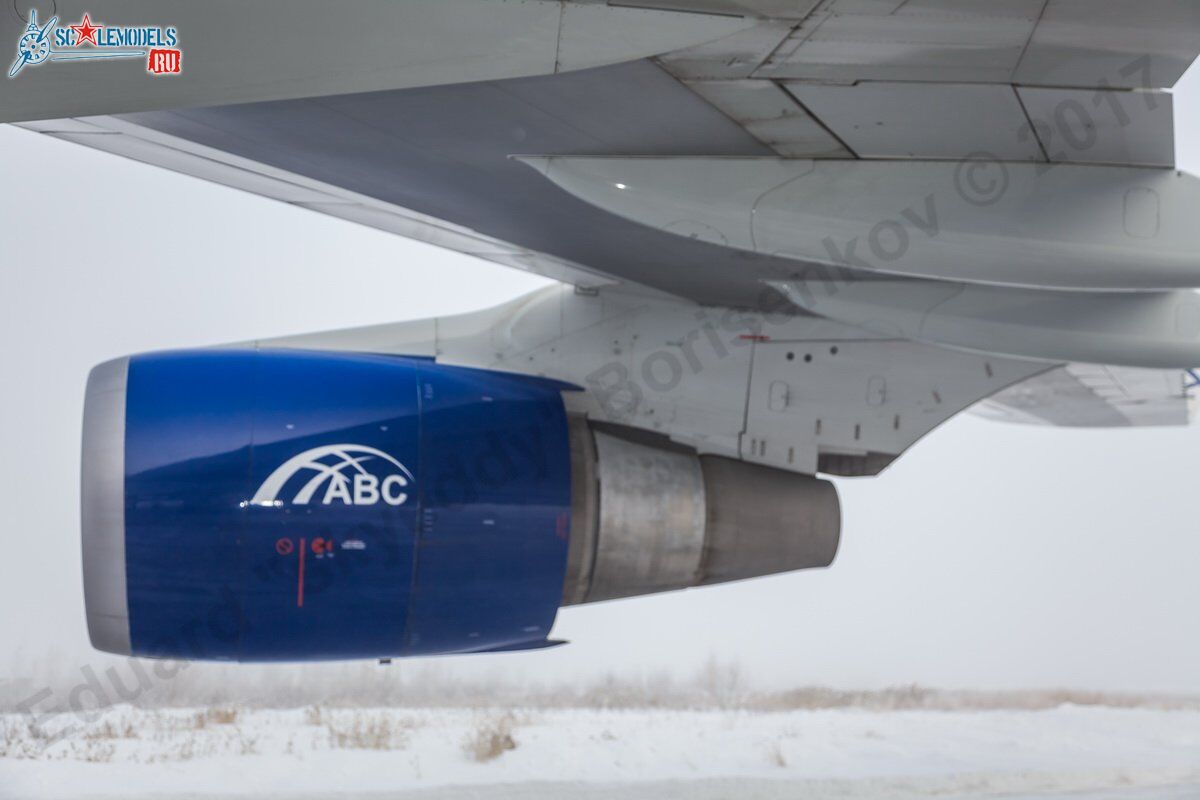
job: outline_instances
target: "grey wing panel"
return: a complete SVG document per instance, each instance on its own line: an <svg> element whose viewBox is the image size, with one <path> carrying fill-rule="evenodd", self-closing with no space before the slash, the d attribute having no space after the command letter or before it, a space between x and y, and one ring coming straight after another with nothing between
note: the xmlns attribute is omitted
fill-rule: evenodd
<svg viewBox="0 0 1200 800"><path fill-rule="evenodd" d="M685 298L720 305L758 306L771 291L762 281L792 274L795 261L744 253L625 220L568 195L510 156L523 153L763 156L772 152L722 113L650 61L534 78L207 108L122 115L115 120L125 133L149 140L164 135L172 147L153 156L120 150L119 139L86 133L91 120L35 124L53 135L160 164L186 148L216 156L187 165L173 160L168 166L222 182L231 180L206 171L216 158L257 172L274 179L266 190L240 186L270 196L282 183L285 201L365 222L387 210L398 220L419 220L431 225L439 237L461 236L487 242L450 246L486 258L490 246L506 254L503 264L525 257L530 269L583 286L610 279L650 287ZM353 201L348 207L321 198L340 192ZM298 198L286 193L304 189Z"/></svg>
<svg viewBox="0 0 1200 800"><path fill-rule="evenodd" d="M1189 0L865 0L610 0L610 4L757 16L782 23L783 36L754 50L754 37L739 36L740 51L732 52L730 39L669 57L673 61L690 61L697 53L721 51L739 56L711 69L724 70L725 76L849 83L872 80L1007 83L1024 85L1138 88L1173 86L1199 52L1200 8Z"/></svg>
<svg viewBox="0 0 1200 800"><path fill-rule="evenodd" d="M0 121L5 122L305 97L557 73L640 58L719 38L752 24L738 17L614 7L590 0L409 0L397 3L374 0L256 0L248 3L229 0L94 0L86 5L93 18L115 27L133 24L166 27L176 30L183 69L167 78L148 75L146 52L133 50L130 58L95 59L84 68L56 62L79 55L54 46L33 63L21 56L10 69L12 80L0 80ZM0 4L0 40L7 48L30 29L29 8L41 12L40 27L57 21L60 33L81 10L77 2L6 1Z"/></svg>
<svg viewBox="0 0 1200 800"><path fill-rule="evenodd" d="M1200 9L1190 0L909 0L833 0L822 3L755 73L761 77L833 81L880 80L993 82L1031 85L1139 88L1172 86L1200 50L1195 34L1200 21ZM1127 69L1126 65L1144 60L1144 69Z"/></svg>
<svg viewBox="0 0 1200 800"><path fill-rule="evenodd" d="M1190 421L1195 404L1186 387L1188 374L1177 370L1153 370L1085 364L1069 364L1011 386L975 406L972 410L977 415L1000 421L1068 427L1132 427L1185 425Z"/></svg>
<svg viewBox="0 0 1200 800"><path fill-rule="evenodd" d="M610 279L638 284L702 302L757 307L773 298L764 281L790 278L805 263L764 253L738 252L709 241L685 219L666 232L615 217L563 193L509 158L514 155L784 156L929 158L958 157L986 148L1007 159L1167 164L1173 160L1169 96L1122 90L1116 98L1075 87L1044 89L987 83L951 63L966 52L997 54L988 39L1026 19L1029 42L1052 40L1027 2L755 2L733 2L729 11L776 15L740 32L659 59L531 78L124 115L120 123L175 138L168 151L128 147L130 141L55 128L53 134L254 190L259 172L318 193L282 200L586 286ZM1198 29L1192 5L1167 4L1140 27L1127 25L1134 46L1114 34L1113 11L1071 24L1059 22L1058 38L1096 42L1097 53L1159 51L1132 80L1157 86L1176 77L1174 65L1190 56L1171 43ZM796 55L839 40L837 29L874 30L863 47L845 49L838 85L815 85L820 57ZM916 40L950 82L901 83ZM200 160L184 166L177 151L206 149L253 168L219 176ZM1005 80L1014 80L1019 63L1009 60ZM1063 114L1082 103L1090 117ZM673 0L665 6L691 8L693 3ZM1038 121L1050 118L1050 134Z"/></svg>
<svg viewBox="0 0 1200 800"><path fill-rule="evenodd" d="M79 119L50 120L17 124L27 129L189 175L335 217L586 288L592 288L612 283L612 279L572 262L483 235L468 228L333 185L147 128L116 117L91 117Z"/></svg>
<svg viewBox="0 0 1200 800"><path fill-rule="evenodd" d="M661 57L662 64L783 156L839 157L829 139L854 158L957 158L980 153L1007 160L1171 166L1174 162L1172 100L1162 89L1172 87L1200 51L1200 5L1184 0L1090 2L1077 0L825 0L800 20L775 19L722 39ZM784 90L764 117L764 83ZM824 130L824 140L794 133L812 128Z"/></svg>

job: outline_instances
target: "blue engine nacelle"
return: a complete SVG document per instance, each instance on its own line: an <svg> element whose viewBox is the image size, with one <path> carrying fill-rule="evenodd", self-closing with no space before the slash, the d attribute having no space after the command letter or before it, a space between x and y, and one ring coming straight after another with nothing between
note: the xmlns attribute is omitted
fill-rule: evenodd
<svg viewBox="0 0 1200 800"><path fill-rule="evenodd" d="M441 365L425 359L347 353L234 349L140 355L103 364L90 375L85 406L82 486L84 588L91 642L102 651L138 656L249 661L343 659L528 649L545 646L558 607L709 584L831 564L839 542L841 508L829 481L695 451L646 432L600 424L565 411L563 393L575 387L539 378Z"/></svg>
<svg viewBox="0 0 1200 800"><path fill-rule="evenodd" d="M89 378L83 449L83 541L87 614L92 643L101 650L138 656L249 661L367 658L544 647L563 594L571 516L571 456L561 383L400 357L296 351L205 350L136 356L99 365Z"/></svg>

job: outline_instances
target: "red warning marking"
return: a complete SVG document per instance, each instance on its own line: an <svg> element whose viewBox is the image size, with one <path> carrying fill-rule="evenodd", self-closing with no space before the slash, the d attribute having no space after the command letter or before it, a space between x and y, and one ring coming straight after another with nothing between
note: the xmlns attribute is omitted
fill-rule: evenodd
<svg viewBox="0 0 1200 800"><path fill-rule="evenodd" d="M319 557L332 552L334 545L333 540L320 537L316 537L312 543L312 550L314 554Z"/></svg>
<svg viewBox="0 0 1200 800"><path fill-rule="evenodd" d="M302 537L300 540L298 577L297 598L297 607L302 609L304 598L305 553L305 546L306 540Z"/></svg>
<svg viewBox="0 0 1200 800"><path fill-rule="evenodd" d="M282 538L276 541L275 548L278 554L286 556L292 553L294 548L294 545L291 539L286 538Z"/></svg>

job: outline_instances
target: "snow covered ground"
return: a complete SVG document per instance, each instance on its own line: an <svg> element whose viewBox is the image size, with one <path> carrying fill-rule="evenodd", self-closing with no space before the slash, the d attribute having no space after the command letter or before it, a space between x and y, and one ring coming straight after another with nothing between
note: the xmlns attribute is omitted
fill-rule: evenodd
<svg viewBox="0 0 1200 800"><path fill-rule="evenodd" d="M777 711L701 710L307 708L281 711L230 706L204 709L115 707L56 741L22 715L0 715L0 798L256 797L271 800L302 797L511 798L740 798L1090 797L1121 800L1200 798L1200 710L1063 706L1041 710L876 710L849 708Z"/></svg>

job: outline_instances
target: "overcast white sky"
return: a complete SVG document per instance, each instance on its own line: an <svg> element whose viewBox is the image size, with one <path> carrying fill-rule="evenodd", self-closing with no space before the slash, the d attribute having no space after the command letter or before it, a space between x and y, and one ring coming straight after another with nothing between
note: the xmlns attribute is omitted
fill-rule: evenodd
<svg viewBox="0 0 1200 800"><path fill-rule="evenodd" d="M961 416L933 433L878 479L840 482L846 518L841 551L833 569L564 611L554 632L572 645L543 653L447 660L457 671L504 670L540 682L661 668L689 674L712 653L737 662L766 684L820 683L858 688L906 683L971 687L1069 686L1083 688L1200 691L1200 525L1194 500L1200 485L1200 428L1093 432L1014 427ZM489 306L544 284L538 278L10 127L0 126L0 350L4 379L0 398L0 678L25 672L52 652L65 664L105 663L87 644L82 605L78 531L78 454L82 393L88 368L106 358L136 352L432 316ZM1200 85L1194 69L1175 92L1180 166L1200 172Z"/></svg>

